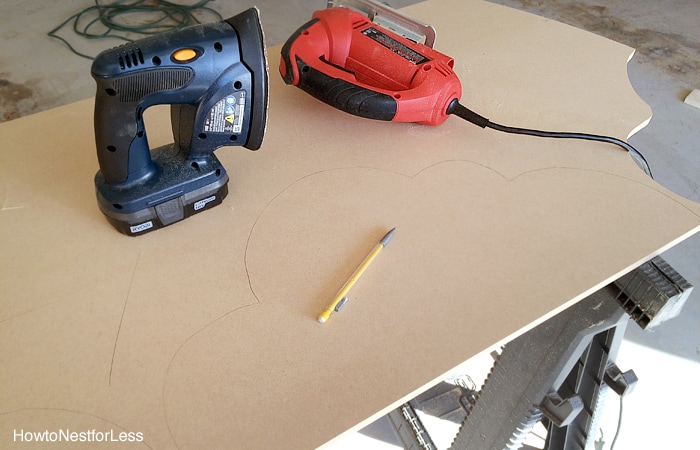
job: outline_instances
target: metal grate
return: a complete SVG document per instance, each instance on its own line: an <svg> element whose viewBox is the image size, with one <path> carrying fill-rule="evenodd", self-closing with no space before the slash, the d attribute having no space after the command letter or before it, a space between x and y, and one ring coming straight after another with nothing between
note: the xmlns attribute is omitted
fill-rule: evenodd
<svg viewBox="0 0 700 450"><path fill-rule="evenodd" d="M620 291L616 298L619 303L638 325L644 329L652 328L665 321L677 316L692 291L693 286L679 274L664 260L660 257L656 257L635 270L615 281L615 285Z"/></svg>

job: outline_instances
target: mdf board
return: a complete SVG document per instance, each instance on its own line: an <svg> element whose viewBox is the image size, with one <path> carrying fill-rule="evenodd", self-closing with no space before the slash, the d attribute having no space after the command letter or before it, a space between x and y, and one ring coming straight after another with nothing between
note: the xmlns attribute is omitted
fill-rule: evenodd
<svg viewBox="0 0 700 450"><path fill-rule="evenodd" d="M531 328L700 229L700 206L673 194L645 175L626 152L607 144L513 136L478 128L453 117L439 127L369 121L342 113L283 83L276 70L280 47L268 49L272 69L268 127L262 149L254 153L237 146L216 151L232 179L223 205L137 239L118 234L98 211L92 180L96 170L91 99L0 125L0 349L0 434L3 448L13 446L13 431L90 431L141 434L143 442L113 443L120 448L304 448L320 446L347 430L356 429L440 380L460 363ZM651 112L630 87L625 66L634 50L568 26L480 1L430 1L407 8L406 13L437 27L437 49L455 58L455 68L465 88L461 102L497 122L516 126L597 133L624 138L648 121ZM398 227L394 238L352 290L349 304L322 326L315 319L375 243L391 227ZM171 140L167 107L147 110L148 139L154 146Z"/></svg>

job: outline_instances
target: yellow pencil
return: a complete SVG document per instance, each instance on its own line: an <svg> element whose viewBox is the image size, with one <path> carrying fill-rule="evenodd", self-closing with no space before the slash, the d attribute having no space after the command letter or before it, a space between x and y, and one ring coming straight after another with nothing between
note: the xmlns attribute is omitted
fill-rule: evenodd
<svg viewBox="0 0 700 450"><path fill-rule="evenodd" d="M347 295L348 292L378 254L388 243L391 239L395 231L394 227L378 242L369 254L357 268L352 275L346 282L336 295L333 300L323 312L318 317L318 321L322 323L326 322L329 318L333 311L339 311L348 300Z"/></svg>

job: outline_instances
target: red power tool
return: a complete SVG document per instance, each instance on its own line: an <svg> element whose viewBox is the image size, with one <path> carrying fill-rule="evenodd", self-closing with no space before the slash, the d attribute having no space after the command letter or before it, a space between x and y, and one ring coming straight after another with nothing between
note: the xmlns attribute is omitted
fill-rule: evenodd
<svg viewBox="0 0 700 450"><path fill-rule="evenodd" d="M460 81L453 70L454 62L452 58L434 50L435 31L432 27L410 18L374 0L329 0L329 8L314 12L311 20L297 30L285 43L281 52L280 73L287 84L295 85L324 102L336 108L361 117L398 122L415 122L428 125L440 125L452 114L481 127L508 133L551 138L576 139L604 142L616 145L628 151L647 174L653 178L648 163L642 154L625 141L613 137L584 133L547 131L506 126L493 122L460 104L462 89Z"/></svg>
<svg viewBox="0 0 700 450"><path fill-rule="evenodd" d="M344 0L334 7L314 12L311 20L297 30L283 46L280 67L280 72L285 82L299 87L320 100L336 108L361 117L398 122L414 122L430 125L439 125L447 119L450 104L461 97L462 89L460 81L453 70L454 59L432 49L435 35L433 28L405 16L379 3L369 0Z"/></svg>

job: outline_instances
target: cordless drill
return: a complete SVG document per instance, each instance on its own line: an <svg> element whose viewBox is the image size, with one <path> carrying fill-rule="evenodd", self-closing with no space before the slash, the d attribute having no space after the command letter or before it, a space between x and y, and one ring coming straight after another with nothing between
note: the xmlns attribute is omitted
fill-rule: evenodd
<svg viewBox="0 0 700 450"><path fill-rule="evenodd" d="M257 8L251 8L229 19L215 23L196 25L159 34L100 53L92 65L92 75L97 84L94 119L97 154L100 169L94 177L99 208L118 230L128 235L138 235L163 227L220 204L228 192L228 174L214 154L218 147L233 145L256 150L262 145L267 118L268 74L264 38ZM149 147L143 117L145 109L156 104L170 104L173 143L153 149Z"/></svg>

